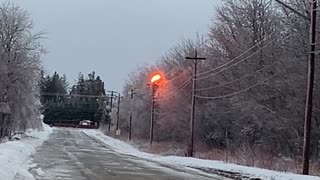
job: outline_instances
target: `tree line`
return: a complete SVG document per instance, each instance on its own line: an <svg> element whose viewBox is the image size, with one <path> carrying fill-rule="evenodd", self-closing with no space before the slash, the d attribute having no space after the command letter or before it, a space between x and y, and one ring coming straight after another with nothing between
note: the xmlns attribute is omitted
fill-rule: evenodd
<svg viewBox="0 0 320 180"><path fill-rule="evenodd" d="M100 76L96 76L96 74L93 70L86 78L81 72L76 83L70 87L66 79L65 75L62 76L55 72L53 75L49 75L45 76L42 72L42 77L40 81L41 96L42 110L44 117L44 122L48 124L62 123L71 124L78 124L82 120L90 120L99 123L103 117L103 115L107 116L108 114L104 112L105 108L102 103L106 100L106 95L104 87L104 82L100 78Z"/></svg>
<svg viewBox="0 0 320 180"><path fill-rule="evenodd" d="M131 73L124 87L124 97L121 109L121 129L126 133L129 129L128 123L129 112L133 106L133 136L137 139L149 139L150 111L150 103L145 101L151 101L151 90L148 84L152 73L159 71L163 73L167 82L156 91L156 101L155 139L159 142L171 142L186 143L189 136L189 126L191 95L192 61L184 59L188 56L193 56L196 49L201 57L206 57L207 61L199 62L197 75L195 136L198 146L205 146L212 150L217 150L227 151L230 156L234 157L234 162L248 165L265 166L272 168L292 168L288 166L275 166L288 161L293 162L296 169L301 165L303 136L303 123L307 76L308 43L309 21L291 12L271 0L223 0L221 4L215 8L208 34L198 35L192 39L184 39L173 47L154 64L142 67ZM320 96L319 86L317 82L314 93L314 113L312 119L312 136L311 157L314 164L318 163L320 152L319 100ZM304 14L310 17L309 4L301 0L294 0L287 3ZM134 87L136 96L132 101L128 93ZM320 74L316 69L315 82L319 81Z"/></svg>

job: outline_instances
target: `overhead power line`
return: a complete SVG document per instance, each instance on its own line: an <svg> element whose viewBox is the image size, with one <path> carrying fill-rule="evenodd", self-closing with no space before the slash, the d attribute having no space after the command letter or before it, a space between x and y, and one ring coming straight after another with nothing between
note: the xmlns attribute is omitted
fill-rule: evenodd
<svg viewBox="0 0 320 180"><path fill-rule="evenodd" d="M73 97L85 97L100 98L111 98L111 97L104 95L84 95L74 94L70 94L54 93L42 93L39 95L44 96L58 96Z"/></svg>
<svg viewBox="0 0 320 180"><path fill-rule="evenodd" d="M201 80L206 79L210 77L214 76L226 70L239 64L245 61L249 58L255 55L262 50L272 43L275 39L276 41L276 38L274 38L262 47L250 55L239 61L231 65L224 68L223 68L217 72L213 74L212 74L202 77L195 79L196 80Z"/></svg>
<svg viewBox="0 0 320 180"><path fill-rule="evenodd" d="M298 15L306 20L310 21L311 20L310 17L307 16L298 11L285 3L280 0L274 0L276 1L280 4L289 9ZM311 2L311 3L315 3L313 2L315 1Z"/></svg>
<svg viewBox="0 0 320 180"><path fill-rule="evenodd" d="M151 104L151 102L145 99L139 95L138 96L135 92L134 95L145 102L145 103L150 104Z"/></svg>
<svg viewBox="0 0 320 180"><path fill-rule="evenodd" d="M226 82L222 84L217 85L212 87L203 88L199 89L196 89L196 91L203 91L215 89L221 87L232 84L238 81L240 81L249 77L253 76L258 73L262 72L262 71L274 66L275 63L277 63L277 62L273 62L273 63L262 68L257 70L252 73L249 74L233 80L231 81Z"/></svg>
<svg viewBox="0 0 320 180"><path fill-rule="evenodd" d="M185 75L185 72L184 71L182 72L173 78L166 81L165 84L172 82L176 80L182 76L183 75Z"/></svg>
<svg viewBox="0 0 320 180"><path fill-rule="evenodd" d="M234 62L241 57L249 52L260 44L266 40L268 39L266 38L273 36L271 35L275 34L275 31L273 32L268 35L264 36L262 40L261 40L251 47L245 51L235 58L219 66L204 72L198 73L197 76L199 76L210 73L216 70L224 67L229 65L230 64Z"/></svg>
<svg viewBox="0 0 320 180"><path fill-rule="evenodd" d="M177 92L183 89L190 83L192 78L190 78L186 81L184 82L186 83L184 83L178 87L179 88L175 91Z"/></svg>
<svg viewBox="0 0 320 180"><path fill-rule="evenodd" d="M191 81L192 78L187 79L184 83L183 83L179 86L178 87L176 90L172 91L167 94L161 96L163 96L168 97L174 94L176 94L182 90L186 87L188 86Z"/></svg>
<svg viewBox="0 0 320 180"><path fill-rule="evenodd" d="M275 74L266 79L251 86L247 88L240 91L239 91L232 93L224 95L211 97L204 96L198 95L194 95L198 98L205 99L218 99L225 98L237 95L247 91L264 83L277 75L278 73Z"/></svg>

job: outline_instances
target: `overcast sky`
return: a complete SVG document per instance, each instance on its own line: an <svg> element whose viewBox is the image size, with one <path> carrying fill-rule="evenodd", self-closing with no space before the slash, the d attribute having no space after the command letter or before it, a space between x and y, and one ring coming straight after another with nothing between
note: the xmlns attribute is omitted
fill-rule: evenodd
<svg viewBox="0 0 320 180"><path fill-rule="evenodd" d="M135 70L137 66L156 61L162 55L173 46L182 38L189 38L194 37L196 33L206 33L211 19L214 12L214 7L220 0L10 0L19 4L28 11L34 22L36 29L46 31L48 39L43 43L49 52L43 59L43 63L46 70L50 73L55 71L66 74L69 82L74 82L80 72L87 74L93 70L97 72L106 83L106 89L121 90L124 83L127 77L128 73Z"/></svg>

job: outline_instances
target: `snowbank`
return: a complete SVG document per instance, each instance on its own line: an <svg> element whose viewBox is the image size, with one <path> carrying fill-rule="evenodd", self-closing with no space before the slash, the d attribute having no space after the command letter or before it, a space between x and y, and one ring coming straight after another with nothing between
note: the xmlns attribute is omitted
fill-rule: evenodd
<svg viewBox="0 0 320 180"><path fill-rule="evenodd" d="M226 171L235 172L239 173L253 177L270 180L320 180L320 177L312 176L304 176L296 174L290 173L280 172L263 169L232 164L228 164L221 161L206 160L194 158L187 157L171 156L163 156L152 154L142 152L130 145L122 141L109 137L105 135L101 132L96 130L83 130L86 134L97 139L98 139L106 144L116 151L125 154L133 155L142 158L163 163L179 165L190 167L199 168L207 168Z"/></svg>
<svg viewBox="0 0 320 180"><path fill-rule="evenodd" d="M43 125L44 129L41 131L34 131L30 130L26 132L26 136L24 136L21 140L15 141L10 141L0 144L0 175L1 179L10 180L14 179L14 178L17 173L28 159L30 155L34 152L36 147L42 144L42 142L46 140L52 131L52 130L49 126L45 125Z"/></svg>

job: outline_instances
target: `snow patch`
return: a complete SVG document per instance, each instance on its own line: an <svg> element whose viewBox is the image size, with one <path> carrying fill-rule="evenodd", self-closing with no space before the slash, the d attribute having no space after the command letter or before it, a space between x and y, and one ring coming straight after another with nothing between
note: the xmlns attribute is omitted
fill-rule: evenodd
<svg viewBox="0 0 320 180"><path fill-rule="evenodd" d="M32 175L28 172L27 167L22 168L28 159L31 154L35 152L35 148L41 145L43 141L44 141L48 138L53 129L43 123L43 130L40 131L36 130L28 130L22 140L16 141L10 141L0 144L0 175L1 179L10 180L14 179L17 174L25 177L26 180L31 180Z"/></svg>
<svg viewBox="0 0 320 180"><path fill-rule="evenodd" d="M46 174L42 171L42 169L41 168L37 168L36 171L37 175L38 175L42 176Z"/></svg>
<svg viewBox="0 0 320 180"><path fill-rule="evenodd" d="M81 130L86 134L101 141L105 144L109 146L114 150L120 153L131 155L145 159L162 163L170 164L175 165L181 165L187 167L192 167L198 169L206 169L210 170L210 169L226 171L240 173L252 177L270 180L320 180L320 177L312 176L305 176L297 174L282 172L275 171L264 169L252 167L243 166L234 164L228 164L221 161L207 160L188 157L170 156L163 156L142 152L130 145L124 142L110 137L105 135L101 131L95 130Z"/></svg>

